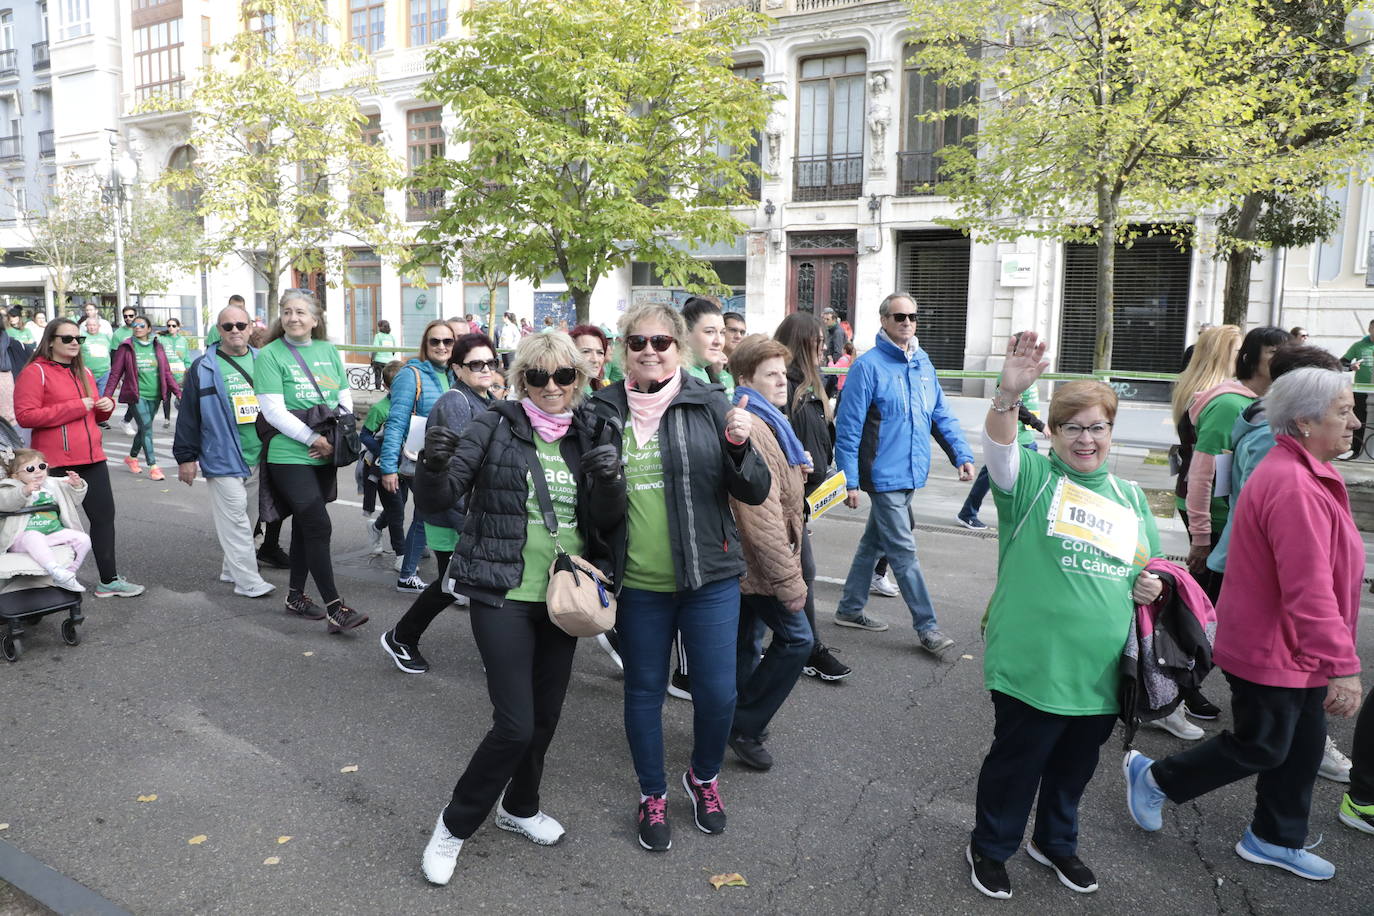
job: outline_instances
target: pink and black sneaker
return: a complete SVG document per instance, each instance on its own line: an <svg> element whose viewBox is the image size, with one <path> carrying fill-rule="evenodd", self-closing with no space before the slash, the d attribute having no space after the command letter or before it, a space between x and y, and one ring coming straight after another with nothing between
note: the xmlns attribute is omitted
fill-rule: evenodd
<svg viewBox="0 0 1374 916"><path fill-rule="evenodd" d="M718 786L718 778L699 785L690 769L683 774L683 785L693 804L695 823L701 831L708 834L717 834L725 832L726 816Z"/></svg>
<svg viewBox="0 0 1374 916"><path fill-rule="evenodd" d="M668 851L671 847L671 827L666 818L666 797L662 795L652 795L641 801L638 811L638 839L641 846L647 850L657 852Z"/></svg>

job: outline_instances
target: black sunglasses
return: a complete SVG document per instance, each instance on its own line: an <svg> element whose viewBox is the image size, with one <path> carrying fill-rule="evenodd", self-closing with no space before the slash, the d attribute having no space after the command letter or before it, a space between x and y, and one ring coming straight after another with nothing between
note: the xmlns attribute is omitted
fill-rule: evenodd
<svg viewBox="0 0 1374 916"><path fill-rule="evenodd" d="M55 339L60 341L65 344L70 344L74 342L84 344L87 338L83 335L73 335L57 334L59 335L54 335Z"/></svg>
<svg viewBox="0 0 1374 916"><path fill-rule="evenodd" d="M636 334L626 336L626 344L630 351L637 352L643 351L646 345L651 345L656 352L663 352L676 343L675 338L669 335L654 335L648 337Z"/></svg>
<svg viewBox="0 0 1374 916"><path fill-rule="evenodd" d="M566 386L574 383L577 377L577 369L569 367L561 367L551 373L547 370L536 368L531 368L524 370L524 376L527 386L537 389L546 387L550 378L557 384L561 386Z"/></svg>
<svg viewBox="0 0 1374 916"><path fill-rule="evenodd" d="M499 367L499 362L496 358L489 360L473 360L462 364L465 368L471 372L476 373L487 371L494 371Z"/></svg>
<svg viewBox="0 0 1374 916"><path fill-rule="evenodd" d="M887 317L899 323L908 322L908 321L914 323L917 321L917 313L889 313Z"/></svg>
<svg viewBox="0 0 1374 916"><path fill-rule="evenodd" d="M219 325L220 329L225 332L238 331L243 331L249 327L249 322L224 322Z"/></svg>
<svg viewBox="0 0 1374 916"><path fill-rule="evenodd" d="M180 325L172 322L168 322L166 326L169 329L179 329Z"/></svg>
<svg viewBox="0 0 1374 916"><path fill-rule="evenodd" d="M430 337L427 344L431 347L452 347L455 342L455 339L451 337L447 338L440 338Z"/></svg>
<svg viewBox="0 0 1374 916"><path fill-rule="evenodd" d="M41 462L35 465L28 465L24 467L25 472L30 473L40 470L47 470L49 466L47 463Z"/></svg>

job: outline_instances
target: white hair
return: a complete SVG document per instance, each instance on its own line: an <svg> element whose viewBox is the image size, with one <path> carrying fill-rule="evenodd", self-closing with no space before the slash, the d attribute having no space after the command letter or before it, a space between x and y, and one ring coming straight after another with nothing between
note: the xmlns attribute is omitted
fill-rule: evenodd
<svg viewBox="0 0 1374 916"><path fill-rule="evenodd" d="M1317 420L1323 416L1342 392L1350 389L1351 385L1345 373L1316 367L1306 367L1290 371L1275 380L1264 397L1266 415L1274 433L1301 436L1298 420Z"/></svg>

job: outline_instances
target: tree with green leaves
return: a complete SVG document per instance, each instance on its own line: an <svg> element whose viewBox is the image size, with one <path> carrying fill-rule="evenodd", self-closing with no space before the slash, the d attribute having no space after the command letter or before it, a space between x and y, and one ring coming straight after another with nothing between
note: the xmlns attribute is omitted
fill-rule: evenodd
<svg viewBox="0 0 1374 916"><path fill-rule="evenodd" d="M54 295L54 307L60 312L65 308L68 293L73 290L83 291L101 288L87 285L88 278L107 260L112 261L112 244L109 234L108 206L102 205L100 189L93 175L64 170L47 201L43 213L29 213L25 223L29 236L29 259L45 269Z"/></svg>
<svg viewBox="0 0 1374 916"><path fill-rule="evenodd" d="M748 203L748 179L758 171L747 159L772 102L767 90L730 70L735 52L765 28L768 18L738 8L708 19L679 0L496 0L474 4L461 14L463 37L437 45L429 54L423 97L445 104L459 119L449 147L466 146L466 156L432 159L416 178L417 187L443 192L443 201L421 232L417 260L438 260L449 274L461 265L463 240L481 236L489 254L479 260L489 270L538 282L557 271L565 278L580 322L588 321L590 296L600 277L632 260L652 262L669 283L707 291L721 288L713 269L685 248L732 240L747 228L727 208Z"/></svg>
<svg viewBox="0 0 1374 916"><path fill-rule="evenodd" d="M133 189L126 210L128 218L124 225L124 273L128 291L142 294L164 292L174 280L201 265L201 228L194 215L174 205L165 191L143 185ZM75 289L90 291L110 291L116 288L117 273L113 255L113 221L108 219L108 205L102 213L102 231L99 241L102 247L103 257L93 262L86 270L75 272Z"/></svg>
<svg viewBox="0 0 1374 916"><path fill-rule="evenodd" d="M168 171L159 182L167 188L199 191L198 214L206 221L205 254L213 262L235 253L265 279L270 317L276 317L278 278L291 267L308 274L323 270L341 276L343 253L337 242L341 235L375 250L383 259L404 260L405 227L384 208L384 190L399 186L403 173L400 161L366 134L358 96L374 88L365 54L354 43L331 43L326 5L318 0L252 0L244 5L245 27L226 44L215 49L197 84L184 99L158 95L144 104L147 110L183 111L192 115L191 145L198 151L193 167Z"/></svg>
<svg viewBox="0 0 1374 916"><path fill-rule="evenodd" d="M1330 67L1357 73L1360 61L1323 37L1273 22L1259 3L1245 0L1014 0L991 5L982 0L953 0L912 8L918 34L925 42L915 56L915 65L951 85L980 84L987 90L955 113L979 118L978 134L941 151L940 189L957 203L958 214L950 223L993 239L1031 235L1097 243L1097 323L1093 366L1112 368L1114 258L1119 244L1131 242L1136 221L1171 221L1178 231L1188 231L1191 214L1253 193L1282 189L1299 172L1318 184L1349 166L1364 129L1351 130L1344 145L1317 145L1308 155L1293 157L1290 138L1302 135L1315 123L1341 121L1354 125L1361 100L1355 92L1334 93L1306 76L1298 59L1323 47Z"/></svg>

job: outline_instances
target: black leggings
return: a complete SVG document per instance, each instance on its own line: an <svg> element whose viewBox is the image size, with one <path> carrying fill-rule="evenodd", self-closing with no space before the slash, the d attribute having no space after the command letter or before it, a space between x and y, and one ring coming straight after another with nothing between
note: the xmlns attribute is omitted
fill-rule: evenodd
<svg viewBox="0 0 1374 916"><path fill-rule="evenodd" d="M322 601L327 605L339 599L332 568L330 541L333 530L324 494L332 491L336 469L332 464L318 466L308 465L267 463L268 475L277 496L289 504L293 518L290 554L289 588L292 593L304 592L307 575L313 578Z"/></svg>
<svg viewBox="0 0 1374 916"><path fill-rule="evenodd" d="M443 586L451 556L451 552L435 550L439 576L420 593L395 627L393 635L397 641L410 646L416 645L434 619L453 602L453 597L443 590Z"/></svg>
<svg viewBox="0 0 1374 916"><path fill-rule="evenodd" d="M1353 738L1351 780L1349 793L1353 801L1363 805L1374 804L1374 697L1367 697L1364 701L1361 711L1357 720Z"/></svg>
<svg viewBox="0 0 1374 916"><path fill-rule="evenodd" d="M68 471L74 471L86 482L88 490L81 504L88 521L93 553L102 583L113 582L117 576L115 553L115 505L107 465L103 460L97 463L51 468L50 477L61 478Z"/></svg>

